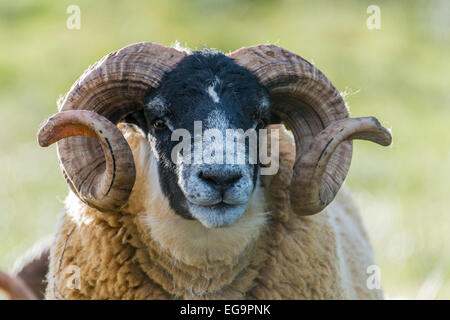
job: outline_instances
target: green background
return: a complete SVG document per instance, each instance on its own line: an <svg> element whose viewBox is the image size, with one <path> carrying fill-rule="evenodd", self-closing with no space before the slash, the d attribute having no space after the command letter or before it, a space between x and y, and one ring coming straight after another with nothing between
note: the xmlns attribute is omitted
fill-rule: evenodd
<svg viewBox="0 0 450 320"><path fill-rule="evenodd" d="M106 54L134 42L149 41L170 45L176 41L193 49L206 46L229 52L241 47L262 43L273 43L295 52L312 62L324 72L341 92L345 92L352 116L373 115L393 131L394 142L392 147L385 148L365 142L356 142L353 162L347 181L361 210L374 247L386 298L450 298L450 214L449 210L450 168L450 1L290 1L225 0L127 1L48 1L0 0L0 269L11 270L14 260L36 241L55 231L58 211L62 208L67 189L58 165L55 148L41 149L36 142L36 132L46 118L57 111L56 100L67 91L84 69ZM81 8L81 30L70 30L65 26L69 15L65 10L73 3ZM381 30L369 30L365 23L370 16L365 9L373 4L381 8Z"/></svg>

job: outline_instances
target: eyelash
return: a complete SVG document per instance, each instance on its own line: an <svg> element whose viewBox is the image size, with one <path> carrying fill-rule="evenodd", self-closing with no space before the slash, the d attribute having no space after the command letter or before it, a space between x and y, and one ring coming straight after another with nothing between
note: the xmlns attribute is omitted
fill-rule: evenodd
<svg viewBox="0 0 450 320"><path fill-rule="evenodd" d="M155 118L151 123L152 127L156 130L160 130L165 128L166 126L167 128L166 121L164 119L160 118Z"/></svg>

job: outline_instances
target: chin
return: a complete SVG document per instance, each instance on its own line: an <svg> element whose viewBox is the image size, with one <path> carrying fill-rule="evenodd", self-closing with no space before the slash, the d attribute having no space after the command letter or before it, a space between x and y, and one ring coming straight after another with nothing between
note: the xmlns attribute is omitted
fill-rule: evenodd
<svg viewBox="0 0 450 320"><path fill-rule="evenodd" d="M214 228L229 227L236 223L236 222L243 214L247 208L248 203L237 205L230 205L222 202L218 204L210 206L202 206L189 203L189 210L193 218L197 220L204 226L207 228Z"/></svg>

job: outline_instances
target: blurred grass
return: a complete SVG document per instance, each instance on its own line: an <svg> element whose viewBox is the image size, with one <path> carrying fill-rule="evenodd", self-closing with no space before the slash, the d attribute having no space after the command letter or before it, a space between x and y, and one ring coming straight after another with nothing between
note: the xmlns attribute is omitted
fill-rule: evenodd
<svg viewBox="0 0 450 320"><path fill-rule="evenodd" d="M9 270L16 258L36 241L55 230L57 219L67 188L58 166L54 146L45 151L37 146L35 135L41 123L56 110L56 99L66 92L84 69L107 53L134 42L151 41L169 45L177 40L191 48L212 47L226 52L258 43L275 43L299 54L316 64L333 82L339 90L349 92L347 99L352 116L374 115L394 131L394 146L385 149L369 143L356 142L353 163L347 181L360 207L374 246L386 296L390 298L450 298L450 214L449 210L450 142L450 3L442 1L319 1L312 2L247 0L139 1L52 1L0 0L0 166L0 268ZM382 30L367 30L366 25L366 8L373 3L381 7ZM73 3L81 7L81 30L68 30L66 8Z"/></svg>

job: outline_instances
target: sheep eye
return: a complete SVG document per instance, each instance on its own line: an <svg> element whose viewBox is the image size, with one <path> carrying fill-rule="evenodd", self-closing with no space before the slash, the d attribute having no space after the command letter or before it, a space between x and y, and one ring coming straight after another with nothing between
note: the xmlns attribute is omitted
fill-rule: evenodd
<svg viewBox="0 0 450 320"><path fill-rule="evenodd" d="M161 129L165 128L166 124L166 123L163 119L157 118L159 119L155 119L152 123L153 128L158 130Z"/></svg>
<svg viewBox="0 0 450 320"><path fill-rule="evenodd" d="M258 122L257 127L256 125L256 129L262 129L266 127L267 125L266 121L262 119L261 118Z"/></svg>

